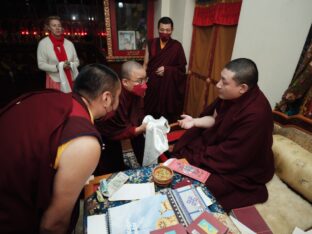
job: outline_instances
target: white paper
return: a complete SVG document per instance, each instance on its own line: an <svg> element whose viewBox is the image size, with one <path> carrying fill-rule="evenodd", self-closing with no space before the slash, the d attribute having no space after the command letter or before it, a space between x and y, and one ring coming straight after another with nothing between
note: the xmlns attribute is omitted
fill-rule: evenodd
<svg viewBox="0 0 312 234"><path fill-rule="evenodd" d="M175 160L177 159L175 158L171 158L167 160L163 163L164 166L168 166L169 164Z"/></svg>
<svg viewBox="0 0 312 234"><path fill-rule="evenodd" d="M141 199L146 197L155 195L155 188L154 183L142 183L140 184L125 184L110 197L109 196L109 201L132 200Z"/></svg>
<svg viewBox="0 0 312 234"><path fill-rule="evenodd" d="M242 234L255 234L257 233L253 231L245 225L231 215L229 216L232 221Z"/></svg>
<svg viewBox="0 0 312 234"><path fill-rule="evenodd" d="M296 226L292 233L293 234L311 234L312 232L312 230L307 231L303 231L303 230L297 227Z"/></svg>
<svg viewBox="0 0 312 234"><path fill-rule="evenodd" d="M106 218L106 214L100 214L102 215L97 215L87 216L87 233L90 234L104 234L108 233L108 230Z"/></svg>
<svg viewBox="0 0 312 234"><path fill-rule="evenodd" d="M207 207L213 204L212 200L204 193L201 187L197 187L196 189L203 200L205 204Z"/></svg>

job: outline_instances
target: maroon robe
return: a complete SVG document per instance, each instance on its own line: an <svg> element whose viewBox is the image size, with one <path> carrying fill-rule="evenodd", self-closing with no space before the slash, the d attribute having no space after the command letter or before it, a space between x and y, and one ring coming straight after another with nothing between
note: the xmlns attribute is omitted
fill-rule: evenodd
<svg viewBox="0 0 312 234"><path fill-rule="evenodd" d="M120 140L126 139L130 138L133 149L139 163L142 164L143 159L145 139L142 133L136 137L135 132L135 128L141 125L144 117L144 113L143 104L144 106L143 98L138 96L127 90L122 85L122 91L119 100L119 105L114 116L107 120L100 120L96 121L96 126L102 136L105 143L105 149L102 154L99 164L94 175L101 175L114 172L125 170L123 159L122 148Z"/></svg>
<svg viewBox="0 0 312 234"><path fill-rule="evenodd" d="M61 92L53 90L47 90L45 91L27 94L15 100L0 111L0 137L1 141L0 150L0 192L1 196L0 203L0 233L38 233L42 215L48 207L52 196L54 175L56 171L53 167L55 162L58 146L72 139L82 135L89 135L94 136L100 139L99 134L91 123L89 114L85 105L78 95L73 95L76 102L73 107L73 98L72 94L65 94ZM72 226L76 223L72 220Z"/></svg>
<svg viewBox="0 0 312 234"><path fill-rule="evenodd" d="M147 84L148 88L145 97L145 101L144 105L146 114L149 114L156 118L163 116L171 123L179 119L183 111L186 82L185 68L186 64L186 60L183 48L180 42L169 38L169 40L163 49L160 49L160 38L155 38L148 42L149 60L147 70L147 75L149 79ZM155 71L163 65L165 69L163 77L157 75Z"/></svg>
<svg viewBox="0 0 312 234"><path fill-rule="evenodd" d="M266 98L257 86L237 99L233 100L224 100L218 99L203 112L202 116L212 115L215 108L218 114L215 121L215 125L211 128L191 128L183 135L174 148L173 155L179 158L185 158L192 164L210 172L211 174L206 183L207 187L214 195L219 203L227 210L266 201L268 196L267 190L265 185L272 177L274 173L274 162L272 150L272 138L273 124L271 108Z"/></svg>

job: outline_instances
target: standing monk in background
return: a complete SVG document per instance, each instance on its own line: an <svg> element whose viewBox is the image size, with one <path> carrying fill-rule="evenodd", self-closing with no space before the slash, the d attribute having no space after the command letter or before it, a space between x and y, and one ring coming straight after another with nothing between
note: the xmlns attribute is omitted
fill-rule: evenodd
<svg viewBox="0 0 312 234"><path fill-rule="evenodd" d="M146 93L144 107L145 105L145 114L149 114L156 118L163 116L171 123L177 121L183 111L186 82L185 67L187 62L185 56L183 48L180 42L171 38L171 35L173 31L173 21L168 17L162 17L158 22L159 38L155 38L149 41L146 47L145 53L144 66L146 68L148 79L148 88Z"/></svg>

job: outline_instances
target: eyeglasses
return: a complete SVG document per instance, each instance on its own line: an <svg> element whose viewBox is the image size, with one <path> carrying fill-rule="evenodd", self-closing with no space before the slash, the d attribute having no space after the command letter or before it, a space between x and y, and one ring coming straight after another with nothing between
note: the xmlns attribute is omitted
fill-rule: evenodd
<svg viewBox="0 0 312 234"><path fill-rule="evenodd" d="M148 77L144 78L141 78L137 80L135 80L127 79L133 82L138 84L142 84L148 82L149 77L148 79Z"/></svg>

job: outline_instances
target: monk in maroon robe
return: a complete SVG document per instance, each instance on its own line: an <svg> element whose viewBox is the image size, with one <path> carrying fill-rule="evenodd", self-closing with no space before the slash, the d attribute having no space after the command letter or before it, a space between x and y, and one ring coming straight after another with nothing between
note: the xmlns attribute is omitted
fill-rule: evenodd
<svg viewBox="0 0 312 234"><path fill-rule="evenodd" d="M151 115L155 118L159 118L163 116L171 123L176 121L179 118L183 111L186 82L185 68L186 64L186 60L183 48L180 42L171 38L171 36L173 29L173 21L168 17L163 17L158 21L159 38L155 38L149 41L145 50L144 67L146 68L148 79L148 88L145 97L145 114Z"/></svg>
<svg viewBox="0 0 312 234"><path fill-rule="evenodd" d="M217 85L219 93L219 98L213 103L202 113L200 118L193 118L189 116L184 116L184 119L179 121L181 126L186 125L188 129L175 146L172 154L178 158L186 158L190 164L194 165L210 172L211 174L206 183L208 189L213 193L217 200L227 211L234 208L250 205L266 201L268 197L268 193L265 185L272 177L274 173L274 162L272 150L272 138L273 124L271 108L266 98L257 85L258 77L258 71L256 65L251 60L242 58L234 60L227 64L221 73L221 79ZM211 122L211 118L214 118L214 122ZM206 118L210 116L210 120Z"/></svg>
<svg viewBox="0 0 312 234"><path fill-rule="evenodd" d="M0 136L1 140L0 151L0 233L71 233L79 216L73 211L79 211L76 207L79 195L85 183L94 170L99 160L101 148L100 135L93 125L93 118L103 117L109 112L117 108L120 91L120 83L116 74L108 68L102 65L92 65L84 68L76 79L73 94L65 94L55 90L48 90L40 92L27 94L17 99L0 111Z"/></svg>
<svg viewBox="0 0 312 234"><path fill-rule="evenodd" d="M146 129L146 124L141 124L144 117L144 102L143 98L147 87L146 84L146 73L142 65L134 61L128 61L123 64L121 70L122 91L120 96L120 100L118 108L113 117L107 120L100 120L96 121L96 125L103 138L105 145L105 149L102 153L98 166L95 172L95 175L101 175L114 172L121 171L126 169L123 159L122 147L121 140L130 139L133 150L139 164L142 164L143 160L145 140L143 134Z"/></svg>

